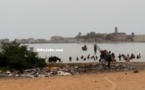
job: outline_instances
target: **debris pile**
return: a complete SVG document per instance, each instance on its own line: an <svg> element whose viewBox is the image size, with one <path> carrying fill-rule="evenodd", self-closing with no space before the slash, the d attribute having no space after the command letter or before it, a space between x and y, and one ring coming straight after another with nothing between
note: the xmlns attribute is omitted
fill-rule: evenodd
<svg viewBox="0 0 145 90"><path fill-rule="evenodd" d="M67 76L80 74L87 73L92 73L105 71L109 72L118 71L126 71L133 70L133 71L137 70L137 71L145 69L145 63L141 62L132 62L128 63L124 62L113 62L112 61L111 66L109 69L107 63L105 65L101 65L100 63L85 65L86 64L79 65L75 65L74 63L74 65L58 66L48 66L41 69L39 68L30 69L22 70L16 71L18 70L10 70L4 71L0 70L0 77L7 77L28 78L44 77L57 76Z"/></svg>

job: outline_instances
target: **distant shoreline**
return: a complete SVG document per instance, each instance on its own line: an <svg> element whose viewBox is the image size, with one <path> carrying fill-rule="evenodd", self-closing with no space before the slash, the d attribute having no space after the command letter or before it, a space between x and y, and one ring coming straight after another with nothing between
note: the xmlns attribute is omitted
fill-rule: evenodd
<svg viewBox="0 0 145 90"><path fill-rule="evenodd" d="M121 41L123 42L48 42L44 43L46 42L40 43L19 43L22 44L72 44L70 43L75 44L88 44L101 43L145 43L145 42L125 42Z"/></svg>
<svg viewBox="0 0 145 90"><path fill-rule="evenodd" d="M66 43L71 44L69 43L78 44L88 44L101 43L145 43L145 42L141 41L136 42L132 41L105 41L103 42L29 42L31 43L27 42L29 43L23 43L19 42L17 43L24 44L64 44L62 43L68 44ZM0 44L1 44L1 43L0 42Z"/></svg>

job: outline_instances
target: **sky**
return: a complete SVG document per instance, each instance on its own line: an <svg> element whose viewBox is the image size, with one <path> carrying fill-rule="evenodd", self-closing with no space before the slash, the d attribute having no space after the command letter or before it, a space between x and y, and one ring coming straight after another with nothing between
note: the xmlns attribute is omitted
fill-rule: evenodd
<svg viewBox="0 0 145 90"><path fill-rule="evenodd" d="M81 31L82 35L86 34L89 32L93 31L97 33L110 33L114 32L115 27L118 27L118 32L125 32L126 34L130 34L133 32L136 34L145 34L145 0L0 0L0 39L7 38L11 40L15 39L16 38L20 39L25 38L33 38L37 39L39 38L50 39L51 36L57 35L67 37L73 37L77 35Z"/></svg>

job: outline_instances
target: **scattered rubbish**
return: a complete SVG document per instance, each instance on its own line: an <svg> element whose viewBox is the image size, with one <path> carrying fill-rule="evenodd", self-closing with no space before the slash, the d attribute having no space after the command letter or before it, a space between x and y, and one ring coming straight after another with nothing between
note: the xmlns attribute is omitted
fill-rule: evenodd
<svg viewBox="0 0 145 90"><path fill-rule="evenodd" d="M99 63L93 64L88 64L90 65L84 64L80 65L76 65L68 66L70 65L62 66L49 66L42 68L37 68L31 69L21 70L21 72L16 70L10 70L4 71L0 70L0 77L13 77L20 78L18 77L25 78L34 78L39 77L39 78L55 76L68 76L73 75L71 76L85 73L105 72L106 70L107 72L111 71L112 72L125 71L134 70L133 73L138 73L140 69L141 70L145 68L142 67L145 67L145 64L139 63L130 63L128 64L124 62L113 62L113 64L112 62L110 67L109 69L107 64L103 65ZM126 72L125 74L127 74Z"/></svg>

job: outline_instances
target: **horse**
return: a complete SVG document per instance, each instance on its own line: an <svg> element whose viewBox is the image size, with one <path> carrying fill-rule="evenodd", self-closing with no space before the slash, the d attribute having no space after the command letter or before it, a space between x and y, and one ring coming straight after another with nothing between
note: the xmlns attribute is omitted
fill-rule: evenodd
<svg viewBox="0 0 145 90"><path fill-rule="evenodd" d="M57 61L61 62L61 59L55 56L52 56L48 58L48 62L55 62L56 64Z"/></svg>

